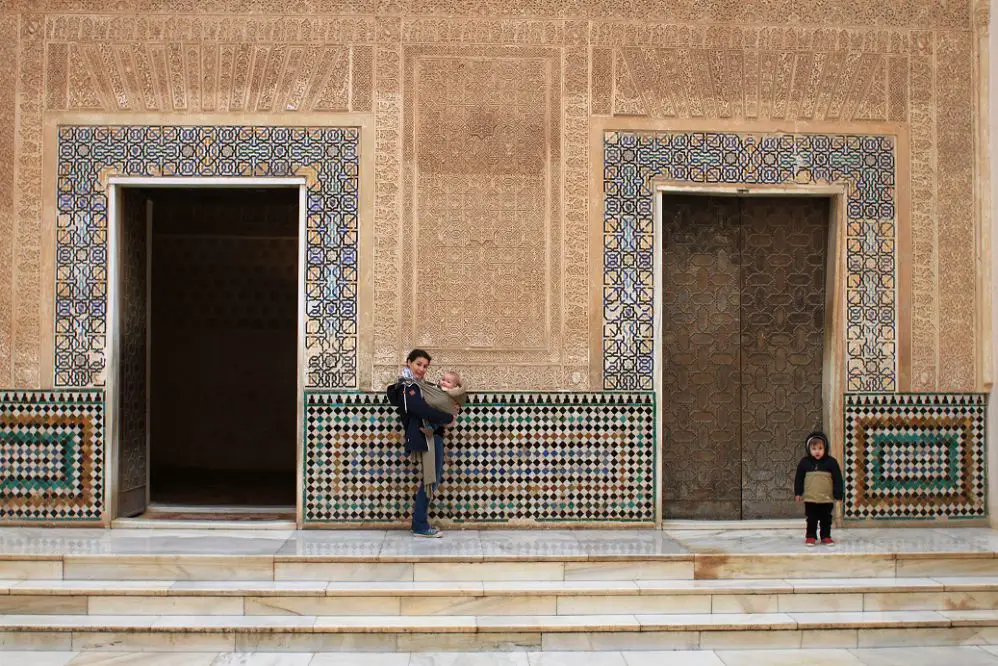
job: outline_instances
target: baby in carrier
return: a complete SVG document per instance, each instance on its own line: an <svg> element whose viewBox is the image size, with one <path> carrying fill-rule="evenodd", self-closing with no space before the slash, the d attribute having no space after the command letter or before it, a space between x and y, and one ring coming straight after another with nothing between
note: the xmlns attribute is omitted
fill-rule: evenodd
<svg viewBox="0 0 998 666"><path fill-rule="evenodd" d="M440 384L424 383L420 384L424 400L430 406L456 415L467 399L467 391L463 388L460 376L456 371L447 371L442 374Z"/></svg>

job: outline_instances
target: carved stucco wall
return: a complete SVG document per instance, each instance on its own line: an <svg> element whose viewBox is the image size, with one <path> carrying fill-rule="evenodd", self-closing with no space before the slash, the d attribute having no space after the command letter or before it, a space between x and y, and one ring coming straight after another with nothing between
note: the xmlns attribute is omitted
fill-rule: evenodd
<svg viewBox="0 0 998 666"><path fill-rule="evenodd" d="M44 387L45 323L54 296L45 290L43 185L56 177L43 162L43 125L51 114L79 111L100 122L117 123L135 113L162 113L178 124L201 113L238 113L265 124L276 113L369 112L374 120L375 172L363 174L363 186L374 187L372 351L360 359L376 387L393 374L407 348L418 342L439 350L438 364L462 368L472 384L490 389L599 389L599 319L591 304L590 264L601 259L589 233L601 216L591 208L591 170L601 167L589 133L595 119L647 117L672 130L719 118L728 129L800 131L808 122L838 131L871 133L889 123L910 141L909 162L898 167L910 193L910 282L909 332L909 390L974 390L980 382L982 335L977 326L978 246L976 43L987 18L986 3L907 0L733 2L722 0L600 2L589 0L476 3L440 1L213 0L164 3L147 0L0 0L0 96L0 386Z"/></svg>

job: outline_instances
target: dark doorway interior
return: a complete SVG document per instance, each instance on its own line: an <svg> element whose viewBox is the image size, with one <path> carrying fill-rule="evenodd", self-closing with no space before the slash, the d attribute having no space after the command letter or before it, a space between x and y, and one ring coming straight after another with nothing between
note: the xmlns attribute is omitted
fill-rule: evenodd
<svg viewBox="0 0 998 666"><path fill-rule="evenodd" d="M797 516L800 512L792 497L792 476L803 451L803 436L823 423L822 391L829 200L813 198L745 198L665 195L663 202L663 417L664 421L663 510L667 518L708 519L743 519Z"/></svg>
<svg viewBox="0 0 998 666"><path fill-rule="evenodd" d="M240 189L166 188L144 191L151 204L149 319L149 401L150 501L157 504L207 505L294 506L296 472L298 191L290 188Z"/></svg>

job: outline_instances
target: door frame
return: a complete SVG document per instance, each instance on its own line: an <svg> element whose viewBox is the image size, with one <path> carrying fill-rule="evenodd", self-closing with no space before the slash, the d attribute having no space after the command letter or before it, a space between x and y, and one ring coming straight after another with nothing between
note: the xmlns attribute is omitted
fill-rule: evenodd
<svg viewBox="0 0 998 666"><path fill-rule="evenodd" d="M846 186L833 185L810 185L694 184L659 178L650 180L649 186L653 193L654 205L653 291L654 389L657 404L663 404L663 377L662 338L663 286L662 282L663 258L663 198L669 195L748 198L753 197L802 197L830 199L825 288L825 309L822 386L823 427L831 442L831 453L841 461L843 454L843 396L846 388L845 357L846 332L845 328L846 256ZM660 465L665 451L663 419L659 410L655 422L656 465ZM656 473L655 502L656 524L666 526L663 515L661 475Z"/></svg>
<svg viewBox="0 0 998 666"><path fill-rule="evenodd" d="M108 275L106 354L107 362L106 397L106 440L104 465L107 471L104 496L110 522L118 518L118 491L121 475L118 413L121 331L119 300L121 293L119 256L122 208L120 199L123 188L211 188L215 189L264 188L298 188L298 231L297 272L296 375L297 379L295 451L296 459L296 525L302 525L302 501L304 397L305 274L304 270L307 214L307 182L305 177L160 177L110 176L107 185L108 209L107 265ZM145 505L149 504L150 481L149 432L147 425L146 438L146 490ZM147 341L151 333L147 324ZM152 289L151 281L147 286L147 292ZM147 391L147 424L149 395ZM152 262L150 253L146 263Z"/></svg>

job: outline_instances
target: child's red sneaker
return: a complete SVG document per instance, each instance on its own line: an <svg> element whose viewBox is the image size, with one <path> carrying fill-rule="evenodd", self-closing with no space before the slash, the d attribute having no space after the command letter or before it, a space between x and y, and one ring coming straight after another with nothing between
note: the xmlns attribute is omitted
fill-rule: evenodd
<svg viewBox="0 0 998 666"><path fill-rule="evenodd" d="M824 545L831 546L835 545L835 541L830 537L826 537L821 539L821 544Z"/></svg>
<svg viewBox="0 0 998 666"><path fill-rule="evenodd" d="M817 542L816 538L809 537L805 539L805 544L809 547L813 547L815 546Z"/></svg>

